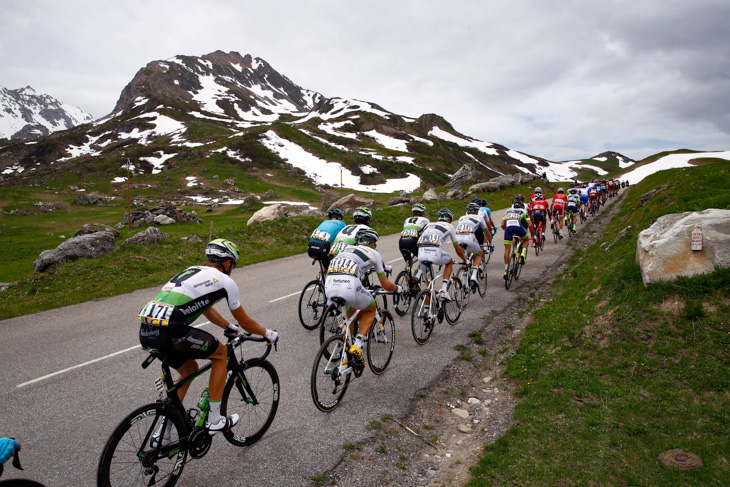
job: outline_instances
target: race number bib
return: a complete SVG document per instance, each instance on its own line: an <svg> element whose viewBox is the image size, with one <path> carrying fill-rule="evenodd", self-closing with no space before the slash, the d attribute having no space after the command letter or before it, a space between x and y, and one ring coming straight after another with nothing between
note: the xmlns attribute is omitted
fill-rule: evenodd
<svg viewBox="0 0 730 487"><path fill-rule="evenodd" d="M151 302L141 310L138 316L143 323L153 326L168 326L170 317L173 311L174 307L168 304L156 302Z"/></svg>
<svg viewBox="0 0 730 487"><path fill-rule="evenodd" d="M402 239L403 238L417 238L418 236L418 230L414 229L404 229L401 234Z"/></svg>
<svg viewBox="0 0 730 487"><path fill-rule="evenodd" d="M511 219L506 221L506 227L520 227L521 225L520 221L517 219Z"/></svg>
<svg viewBox="0 0 730 487"><path fill-rule="evenodd" d="M333 259L328 269L328 273L340 274L355 275L357 268L357 262L351 259L344 257Z"/></svg>
<svg viewBox="0 0 730 487"><path fill-rule="evenodd" d="M348 244L345 242L338 242L333 245L332 246L329 252L329 254L335 256L343 250Z"/></svg>
<svg viewBox="0 0 730 487"><path fill-rule="evenodd" d="M331 235L329 232L324 231L317 229L315 229L310 238L311 239L318 240L326 243L330 241Z"/></svg>
<svg viewBox="0 0 730 487"><path fill-rule="evenodd" d="M433 233L428 235L424 235L418 240L418 245L433 246L440 246L441 241L438 234Z"/></svg>
<svg viewBox="0 0 730 487"><path fill-rule="evenodd" d="M458 234L469 234L473 233L472 230L471 226L470 226L466 224L459 224L456 230L457 235Z"/></svg>

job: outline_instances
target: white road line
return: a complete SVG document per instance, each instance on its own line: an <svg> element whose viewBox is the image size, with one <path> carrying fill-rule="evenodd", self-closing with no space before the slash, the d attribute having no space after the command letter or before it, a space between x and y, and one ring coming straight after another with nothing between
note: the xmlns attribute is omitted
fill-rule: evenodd
<svg viewBox="0 0 730 487"><path fill-rule="evenodd" d="M70 371L76 369L84 367L92 364L127 352L133 350L142 348L140 344L123 350L112 353L102 357L69 367L35 379L17 385L16 388L21 388L50 378ZM194 326L194 328L199 328L212 322L207 321L205 322Z"/></svg>
<svg viewBox="0 0 730 487"><path fill-rule="evenodd" d="M301 294L301 291L300 291L298 292L297 292L284 296L268 301L268 303L273 303L287 298Z"/></svg>
<svg viewBox="0 0 730 487"><path fill-rule="evenodd" d="M401 258L398 258L387 262L387 264L390 264L395 262L400 261L402 260L402 256Z"/></svg>

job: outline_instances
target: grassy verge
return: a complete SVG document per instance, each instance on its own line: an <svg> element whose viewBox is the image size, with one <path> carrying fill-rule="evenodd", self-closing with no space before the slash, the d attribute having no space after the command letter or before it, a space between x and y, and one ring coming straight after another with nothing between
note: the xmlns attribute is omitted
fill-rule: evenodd
<svg viewBox="0 0 730 487"><path fill-rule="evenodd" d="M208 213L204 207L182 207L186 211L196 210L204 224L181 223L161 228L172 237L152 248L137 246L121 247L120 243L145 228L121 229L115 252L94 260L84 259L62 265L41 274L33 274L33 263L43 250L54 248L69 237L85 223L118 224L127 206L117 199L108 206L77 206L73 203L76 193L60 186L44 190L36 188L12 189L4 188L0 193L0 203L5 211L20 209L28 211L27 215L0 215L0 231L4 245L0 246L0 261L5 262L0 274L0 282L18 282L0 294L0 320L12 317L125 293L138 289L162 284L178 269L202 262L204 245L210 235L211 221L213 238L227 238L236 242L242 250L240 266L305 252L309 235L322 219L313 217L296 217L247 226L246 222L262 203L243 211L237 206L221 206ZM368 195L377 201L372 223L382 236L400 231L404 219L410 215L410 206L387 207L388 195ZM516 191L530 195L534 186L522 185L487 195L492 208L506 207ZM281 197L320 203L307 194L298 194L295 188L275 186ZM62 202L65 209L43 214L32 204L39 201ZM463 214L468 199L442 201L440 206L447 206L457 215ZM428 215L434 220L438 203L427 203ZM202 237L204 243L188 243L180 238L194 236ZM257 190L269 189L266 185Z"/></svg>
<svg viewBox="0 0 730 487"><path fill-rule="evenodd" d="M730 209L730 163L723 163L657 173L631 189L619 213L612 220L601 239L585 251L576 250L568 270L555 281L553 299L535 313L514 358L509 363L505 374L516 381L521 402L515 411L515 425L495 443L487 447L479 465L473 468L470 486L497 485L565 486L602 485L637 486L730 486L730 319L730 269L717 270L714 274L644 287L635 260L636 235L661 215L710 208ZM657 458L660 453L677 448L699 455L705 463L703 468L684 472L664 466ZM640 207L640 195L664 184L668 185L645 205ZM617 234L630 225L632 229L619 239ZM603 243L615 244L607 251L600 247Z"/></svg>

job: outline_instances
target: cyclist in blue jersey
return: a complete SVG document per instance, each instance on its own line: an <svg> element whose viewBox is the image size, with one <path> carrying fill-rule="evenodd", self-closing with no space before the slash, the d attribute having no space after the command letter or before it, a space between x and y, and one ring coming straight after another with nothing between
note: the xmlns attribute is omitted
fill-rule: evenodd
<svg viewBox="0 0 730 487"><path fill-rule="evenodd" d="M20 464L18 453L21 449L21 446L19 442L13 438L0 438L0 476L2 475L4 467L4 463L8 461L12 457L13 459L12 464L16 469L23 470Z"/></svg>
<svg viewBox="0 0 730 487"><path fill-rule="evenodd" d="M313 232L310 237L308 245L308 255L313 258L321 260L326 268L329 263L329 253L331 246L338 234L345 226L343 219L343 213L340 209L336 208L328 211L328 220L323 221Z"/></svg>

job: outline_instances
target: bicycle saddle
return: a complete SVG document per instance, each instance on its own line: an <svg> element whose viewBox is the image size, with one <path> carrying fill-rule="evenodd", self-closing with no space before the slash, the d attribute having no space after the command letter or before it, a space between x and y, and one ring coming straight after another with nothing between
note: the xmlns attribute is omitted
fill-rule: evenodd
<svg viewBox="0 0 730 487"><path fill-rule="evenodd" d="M340 297L332 297L331 300L335 303L340 306L344 306L346 302L344 298Z"/></svg>

